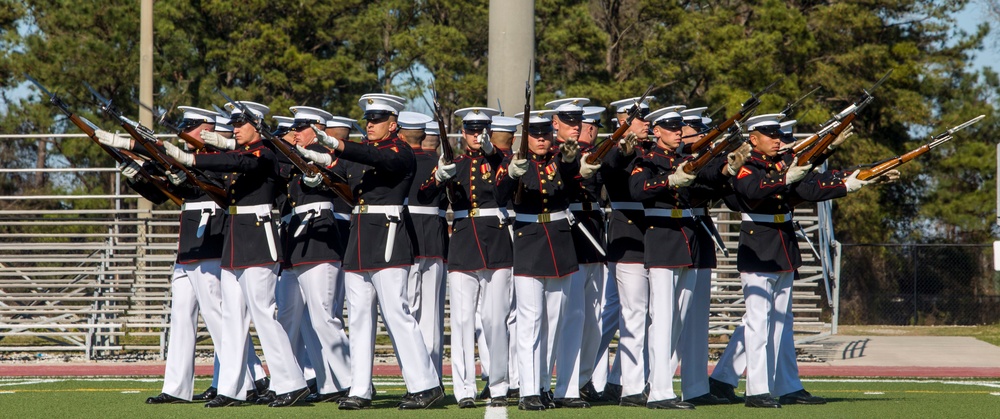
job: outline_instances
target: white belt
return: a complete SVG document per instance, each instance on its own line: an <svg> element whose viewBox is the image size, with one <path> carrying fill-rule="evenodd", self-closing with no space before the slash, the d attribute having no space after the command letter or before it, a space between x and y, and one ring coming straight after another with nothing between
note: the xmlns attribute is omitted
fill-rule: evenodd
<svg viewBox="0 0 1000 419"><path fill-rule="evenodd" d="M201 215L196 233L196 237L199 238L203 237L209 219L216 211L222 209L214 201L205 201L203 202L186 202L182 204L181 211L201 211Z"/></svg>
<svg viewBox="0 0 1000 419"><path fill-rule="evenodd" d="M704 208L692 208L691 211L693 216L703 216L707 215L707 210Z"/></svg>
<svg viewBox="0 0 1000 419"><path fill-rule="evenodd" d="M515 219L519 222L536 223L547 223L566 219L570 217L569 211L565 210L559 212L536 214L517 214Z"/></svg>
<svg viewBox="0 0 1000 419"><path fill-rule="evenodd" d="M195 210L199 210L197 211L208 209L215 210L222 209L215 202L211 201L205 201L203 202L186 202L182 204L181 210L184 211Z"/></svg>
<svg viewBox="0 0 1000 419"><path fill-rule="evenodd" d="M470 210L462 210L454 212L454 219L458 219L470 217L484 217L489 216L501 218L506 218L509 216L505 208L474 208Z"/></svg>
<svg viewBox="0 0 1000 419"><path fill-rule="evenodd" d="M792 213L779 214L766 214L746 213L742 213L742 221L751 221L759 223L779 223L790 222L792 218Z"/></svg>
<svg viewBox="0 0 1000 419"><path fill-rule="evenodd" d="M318 213L325 209L333 211L333 203L328 201L323 201L321 202L317 202L295 206L292 210L293 214L314 213Z"/></svg>
<svg viewBox="0 0 1000 419"><path fill-rule="evenodd" d="M259 205L235 206L228 207L228 214L232 215L245 214L249 214L261 216L270 215L272 207L271 204L261 204Z"/></svg>
<svg viewBox="0 0 1000 419"><path fill-rule="evenodd" d="M367 205L364 204L360 205L356 205L352 210L352 214L383 214L389 216L399 216L403 209L403 205Z"/></svg>
<svg viewBox="0 0 1000 419"><path fill-rule="evenodd" d="M617 210L636 210L640 211L644 210L643 205L639 202L611 202L612 209Z"/></svg>
<svg viewBox="0 0 1000 419"><path fill-rule="evenodd" d="M431 215L437 215L441 217L445 217L446 211L442 210L437 207L433 206L421 206L407 205L406 207L408 211L412 214Z"/></svg>
<svg viewBox="0 0 1000 419"><path fill-rule="evenodd" d="M343 213L335 212L334 215L335 219L340 220L346 221L350 221L351 217L349 213Z"/></svg>
<svg viewBox="0 0 1000 419"><path fill-rule="evenodd" d="M589 202L585 203L569 203L569 210L572 211L582 212L585 211L601 211L602 209L598 203Z"/></svg>
<svg viewBox="0 0 1000 419"><path fill-rule="evenodd" d="M299 225L294 233L293 237L298 237L304 230L307 225L309 225L310 221L325 209L328 210L333 211L333 203L328 201L323 201L300 205L293 208L293 214L298 215L304 214L301 218Z"/></svg>
<svg viewBox="0 0 1000 419"><path fill-rule="evenodd" d="M691 218L694 216L691 209L682 209L676 208L672 209L660 208L646 208L644 211L645 216L650 217L682 218Z"/></svg>
<svg viewBox="0 0 1000 419"><path fill-rule="evenodd" d="M277 261L277 254L275 245L274 234L272 230L272 225L269 219L272 208L270 204L259 204L261 205L231 206L228 209L228 214L233 215L256 215L259 221L264 221L267 219L263 224L270 254L272 261Z"/></svg>

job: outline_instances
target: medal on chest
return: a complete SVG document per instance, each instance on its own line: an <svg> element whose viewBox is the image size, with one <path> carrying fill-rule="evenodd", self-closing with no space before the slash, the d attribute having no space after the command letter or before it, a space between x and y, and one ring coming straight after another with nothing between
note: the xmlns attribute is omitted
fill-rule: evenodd
<svg viewBox="0 0 1000 419"><path fill-rule="evenodd" d="M554 179L556 172L556 163L553 161L546 166L544 170L547 176L550 181Z"/></svg>
<svg viewBox="0 0 1000 419"><path fill-rule="evenodd" d="M489 164L482 164L480 167L480 171L482 174L481 176L482 180L486 181L490 179L491 175L490 168Z"/></svg>

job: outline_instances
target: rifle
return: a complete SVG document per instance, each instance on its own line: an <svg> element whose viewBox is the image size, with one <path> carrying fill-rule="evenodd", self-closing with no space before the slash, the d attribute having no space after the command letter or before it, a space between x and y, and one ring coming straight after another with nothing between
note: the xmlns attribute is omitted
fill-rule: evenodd
<svg viewBox="0 0 1000 419"><path fill-rule="evenodd" d="M795 101L787 104L785 108L779 113L785 115L785 118L789 117L792 110L796 107L806 98L814 93L820 89L820 87L817 87L802 96Z"/></svg>
<svg viewBox="0 0 1000 419"><path fill-rule="evenodd" d="M197 152L222 151L215 147L206 144L200 138L196 138L185 132L176 125L169 122L166 119L167 112L159 113L149 106L136 99L132 99L136 104L150 111L154 116L156 123L172 131L181 139L193 147Z"/></svg>
<svg viewBox="0 0 1000 419"><path fill-rule="evenodd" d="M437 99L438 96L435 90L433 99L434 113L439 127L440 137L444 140L440 142L442 158L445 164L449 164L453 163L455 157L453 148L448 137L448 132L442 112L441 112L439 103ZM446 197L449 203L453 203L454 191L454 182L446 182Z"/></svg>
<svg viewBox="0 0 1000 419"><path fill-rule="evenodd" d="M749 99L743 103L740 110L728 119L709 130L701 139L683 146L683 152L689 154L693 154L698 152L710 145L716 138L731 127L738 121L742 121L749 116L752 111L758 107L761 103L759 97L773 88L783 78L779 78L759 92L751 95ZM688 173L693 173L686 170L684 171Z"/></svg>
<svg viewBox="0 0 1000 419"><path fill-rule="evenodd" d="M80 129L102 149L114 159L117 163L121 164L138 159L138 157L125 152L103 144L97 139L95 126L89 121L75 114L70 110L68 105L57 96L52 93L31 76L25 74L25 77L50 98L50 103L54 105L58 108L67 116L70 121ZM138 175L153 185L168 198L177 205L183 205L183 200L172 193L168 184L162 180L153 176L140 165Z"/></svg>
<svg viewBox="0 0 1000 419"><path fill-rule="evenodd" d="M525 86L525 102L523 114L522 129L521 137L518 149L514 155L513 159L525 159L526 153L529 146L529 130L531 103L531 98L530 81L526 81ZM513 199L515 204L520 204L524 189L524 182L519 178L517 188ZM530 64L529 69L530 72Z"/></svg>
<svg viewBox="0 0 1000 419"><path fill-rule="evenodd" d="M874 178L881 175L890 170L910 161L952 139L955 133L983 119L986 115L981 115L961 124L931 138L930 142L904 154L874 164L870 167L861 170L856 178L862 180L866 180Z"/></svg>
<svg viewBox="0 0 1000 419"><path fill-rule="evenodd" d="M157 147L153 132L148 128L123 116L113 105L111 101L105 98L88 84L84 83L93 96L101 103L101 108L104 113L119 121L119 125L138 143L142 145L149 155L167 171L180 170L187 176L187 181L204 191L216 204L223 208L228 206L225 198L227 194L225 190L215 185L210 184L202 180L188 168L178 162L172 157L160 151Z"/></svg>
<svg viewBox="0 0 1000 419"><path fill-rule="evenodd" d="M701 153L698 157L689 163L684 168L684 172L690 174L695 173L719 155L723 155L734 151L742 145L745 140L742 134L742 128L739 123L739 121L735 121L732 127L722 141L720 141L713 146L706 152Z"/></svg>
<svg viewBox="0 0 1000 419"><path fill-rule="evenodd" d="M341 179L335 181L323 171L310 162L306 161L300 154L292 150L284 140L273 136L269 127L262 121L256 118L254 114L241 102L234 101L220 89L218 91L227 101L235 106L239 106L242 112L250 118L250 122L262 137L270 142L275 148L289 159L294 166L304 174L310 176L320 176L322 183L348 204L354 206L354 201L353 194L349 185Z"/></svg>
<svg viewBox="0 0 1000 419"><path fill-rule="evenodd" d="M815 144L801 152L797 152L798 159L796 165L801 166L808 164L816 164L822 158L824 153L839 134L851 124L861 110L869 104L874 98L870 92L873 91L883 83L894 70L892 68L869 89L863 90L861 98L842 112L834 117L834 119L840 118L835 126L833 122L825 127L818 133L813 136L819 140L813 140L812 137L802 142L806 143L812 140ZM808 147L808 144L801 146L803 148Z"/></svg>
<svg viewBox="0 0 1000 419"><path fill-rule="evenodd" d="M594 151L587 156L586 162L592 165L603 159L625 134L633 121L640 113L642 104L651 92L654 86L653 84L650 84L647 89L640 98L633 106L630 110L627 119L615 131L611 137L600 143Z"/></svg>

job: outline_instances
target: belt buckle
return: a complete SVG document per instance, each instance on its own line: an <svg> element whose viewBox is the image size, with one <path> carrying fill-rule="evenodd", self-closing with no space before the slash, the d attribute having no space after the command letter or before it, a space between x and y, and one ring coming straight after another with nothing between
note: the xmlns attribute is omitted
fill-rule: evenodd
<svg viewBox="0 0 1000 419"><path fill-rule="evenodd" d="M359 210L358 211L359 214L364 214L368 213L369 209L369 208L367 204L363 204L358 206Z"/></svg>
<svg viewBox="0 0 1000 419"><path fill-rule="evenodd" d="M785 214L775 214L774 217L774 222L777 223L781 223L785 222Z"/></svg>
<svg viewBox="0 0 1000 419"><path fill-rule="evenodd" d="M473 208L469 210L469 216L472 217L477 217L479 214L479 208Z"/></svg>
<svg viewBox="0 0 1000 419"><path fill-rule="evenodd" d="M228 208L228 212L230 215L234 215L238 214L238 207L236 206L231 206Z"/></svg>
<svg viewBox="0 0 1000 419"><path fill-rule="evenodd" d="M540 213L542 214L538 214L537 218L539 223L547 223L551 222L551 214L547 213Z"/></svg>
<svg viewBox="0 0 1000 419"><path fill-rule="evenodd" d="M682 218L683 216L683 210L677 208L673 208L672 210L671 208L671 218Z"/></svg>

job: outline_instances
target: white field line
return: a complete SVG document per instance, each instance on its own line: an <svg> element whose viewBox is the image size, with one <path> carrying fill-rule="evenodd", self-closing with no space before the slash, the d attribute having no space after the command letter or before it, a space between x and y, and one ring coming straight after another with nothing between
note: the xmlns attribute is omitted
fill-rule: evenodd
<svg viewBox="0 0 1000 419"><path fill-rule="evenodd" d="M495 407L487 406L485 410L484 419L507 419L507 408L503 407Z"/></svg>

